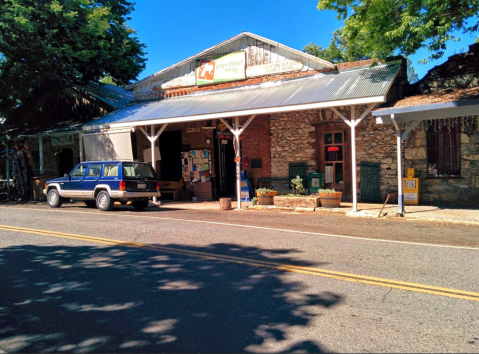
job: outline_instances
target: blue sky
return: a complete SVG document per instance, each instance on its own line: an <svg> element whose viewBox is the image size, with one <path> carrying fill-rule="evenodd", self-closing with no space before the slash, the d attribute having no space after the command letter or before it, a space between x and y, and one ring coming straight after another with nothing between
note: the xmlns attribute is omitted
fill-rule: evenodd
<svg viewBox="0 0 479 354"><path fill-rule="evenodd" d="M131 15L132 19L128 23L136 32L141 42L147 45L146 51L148 60L144 71L139 75L138 80L148 76L245 31L251 32L295 49L301 50L306 45L312 42L325 48L329 45L333 31L343 26L343 23L335 18L336 13L331 11L317 11L317 0L247 0L232 2L215 0L201 1L184 0L180 1L152 0L136 0L135 10ZM462 35L461 42L450 43L443 58L426 65L418 64L419 60L428 56L427 51L422 51L411 57L416 72L420 79L433 67L442 63L451 55L468 50L468 45L473 43L478 36Z"/></svg>

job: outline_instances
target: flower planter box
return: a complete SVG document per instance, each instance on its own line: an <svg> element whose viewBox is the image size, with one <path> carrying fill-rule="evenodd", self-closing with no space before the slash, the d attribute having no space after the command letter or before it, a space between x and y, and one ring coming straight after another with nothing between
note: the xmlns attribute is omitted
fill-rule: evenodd
<svg viewBox="0 0 479 354"><path fill-rule="evenodd" d="M277 191L263 192L263 193L256 191L257 199L258 200L257 203L259 205L274 205L274 200L273 198L277 195Z"/></svg>
<svg viewBox="0 0 479 354"><path fill-rule="evenodd" d="M341 199L342 195L342 192L336 192L332 193L319 193L319 195L321 207L330 208L336 208L340 206Z"/></svg>
<svg viewBox="0 0 479 354"><path fill-rule="evenodd" d="M320 198L318 197L294 197L274 196L274 205L280 207L294 207L315 208L319 206L319 202Z"/></svg>

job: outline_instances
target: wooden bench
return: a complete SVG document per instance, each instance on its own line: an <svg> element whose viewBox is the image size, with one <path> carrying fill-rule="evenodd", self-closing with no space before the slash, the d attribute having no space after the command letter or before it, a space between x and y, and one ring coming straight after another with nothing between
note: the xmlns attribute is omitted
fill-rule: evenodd
<svg viewBox="0 0 479 354"><path fill-rule="evenodd" d="M172 199L176 201L180 200L180 195L179 193L182 189L182 183L178 181L160 181L160 187L161 197L165 194L172 194Z"/></svg>

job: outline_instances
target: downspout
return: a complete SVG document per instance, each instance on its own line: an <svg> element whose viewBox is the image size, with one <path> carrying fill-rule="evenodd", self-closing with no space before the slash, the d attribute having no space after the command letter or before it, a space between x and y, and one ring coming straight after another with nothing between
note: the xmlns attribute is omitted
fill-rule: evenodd
<svg viewBox="0 0 479 354"><path fill-rule="evenodd" d="M79 135L79 147L80 151L79 152L80 158L80 162L82 162L84 161L83 146L83 133L80 132Z"/></svg>
<svg viewBox="0 0 479 354"><path fill-rule="evenodd" d="M43 136L41 135L38 137L39 141L39 160L40 174L41 176L44 172L44 163L43 146Z"/></svg>
<svg viewBox="0 0 479 354"><path fill-rule="evenodd" d="M8 142L5 142L6 152L6 174L7 192L7 200L10 200L10 174L9 167L10 169L9 158L9 149Z"/></svg>

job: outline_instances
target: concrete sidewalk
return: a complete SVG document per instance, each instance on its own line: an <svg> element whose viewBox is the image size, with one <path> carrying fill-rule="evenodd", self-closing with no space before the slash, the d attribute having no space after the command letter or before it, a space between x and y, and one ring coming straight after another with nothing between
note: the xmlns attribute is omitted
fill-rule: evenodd
<svg viewBox="0 0 479 354"><path fill-rule="evenodd" d="M396 218L404 220L415 220L470 224L479 226L479 207L463 208L432 206L421 205L417 206L411 205L404 206L405 214L403 218L398 215L398 204L386 204L383 210L383 204L377 203L358 203L358 209L355 213L353 210L353 204L349 202L341 202L340 208L323 208L319 207L314 210L311 208L280 208L273 206L251 206L250 202L242 203L242 209L253 210L261 210L289 212L328 213L341 213L350 217L381 218ZM175 202L171 201L161 201L161 208L170 209L186 209L209 210L215 210L220 211L220 201ZM232 206L233 210L237 210L237 201L232 201Z"/></svg>

